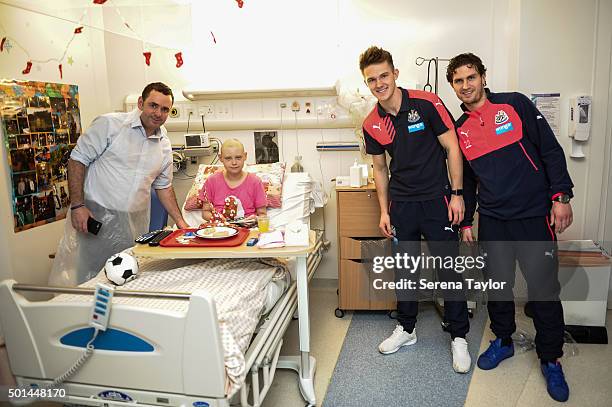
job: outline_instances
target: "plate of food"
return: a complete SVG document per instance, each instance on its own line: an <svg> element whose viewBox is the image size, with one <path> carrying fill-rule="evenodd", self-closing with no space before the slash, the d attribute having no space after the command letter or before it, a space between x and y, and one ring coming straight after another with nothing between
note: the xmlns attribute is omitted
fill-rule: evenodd
<svg viewBox="0 0 612 407"><path fill-rule="evenodd" d="M234 228L225 226L212 226L196 230L197 237L205 239L222 239L230 237L236 235L238 232L238 230Z"/></svg>

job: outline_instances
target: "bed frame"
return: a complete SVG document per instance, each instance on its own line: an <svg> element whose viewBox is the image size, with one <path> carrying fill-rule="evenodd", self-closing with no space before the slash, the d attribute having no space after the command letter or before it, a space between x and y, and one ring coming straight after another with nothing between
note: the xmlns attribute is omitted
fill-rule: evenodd
<svg viewBox="0 0 612 407"><path fill-rule="evenodd" d="M190 302L187 312L148 309L122 304L112 305L111 328L139 337L154 346L151 350L133 351L96 350L88 361L61 387L66 389L66 396L44 399L77 404L104 406L157 406L214 407L231 405L226 393L226 378L222 346L214 299L205 291L199 290L191 294L142 292L115 292L115 295L131 295L181 298ZM4 328L6 344L11 368L19 386L27 388L49 386L54 378L65 372L84 352L84 347L65 345L59 341L65 334L81 327L86 328L91 309L91 303L68 303L28 300L19 292L28 291L92 294L93 289L45 287L18 284L13 280L5 280L0 285L0 322ZM238 402L243 406L259 406L270 389L277 367L297 370L301 393L309 404L315 404L313 380L316 360L309 355L308 284L321 260L323 248L321 232L315 237L311 231L311 245L297 255L297 277L259 327L245 355L247 376L239 391L231 401ZM301 356L279 356L283 336L297 309L299 314ZM286 253L291 252L290 248L284 248Z"/></svg>

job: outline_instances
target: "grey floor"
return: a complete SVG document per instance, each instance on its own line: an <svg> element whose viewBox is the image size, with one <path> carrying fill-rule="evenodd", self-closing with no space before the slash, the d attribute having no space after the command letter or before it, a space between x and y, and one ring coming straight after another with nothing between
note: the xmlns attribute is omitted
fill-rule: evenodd
<svg viewBox="0 0 612 407"><path fill-rule="evenodd" d="M612 407L612 344L577 344L577 355L564 357L562 361L570 389L570 400L564 404L558 403L548 397L535 352L518 353L515 357L505 361L499 368L490 371L474 370L468 390L465 406L472 407L489 406L516 407L532 406L603 407ZM310 289L311 335L311 354L317 358L317 370L315 380L315 390L318 406L322 403L341 350L344 338L350 324L351 314L349 311L343 319L334 317L334 310L337 306L336 281L314 280ZM298 390L296 374L288 371L277 371L277 377L270 392L263 403L264 407L303 407L305 403ZM282 353L294 354L297 347L297 325L290 326ZM531 321L524 316L521 310L517 310L517 326L528 332L533 329ZM487 320L479 352L484 351L492 339ZM612 310L607 311L607 326L612 328ZM484 307L477 312L487 312ZM383 380L386 378L373 378L373 380Z"/></svg>

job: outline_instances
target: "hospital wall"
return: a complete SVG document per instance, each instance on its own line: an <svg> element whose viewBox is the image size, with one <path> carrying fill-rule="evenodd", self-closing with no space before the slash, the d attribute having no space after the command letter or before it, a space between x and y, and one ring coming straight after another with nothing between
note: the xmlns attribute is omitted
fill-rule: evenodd
<svg viewBox="0 0 612 407"><path fill-rule="evenodd" d="M416 1L326 1L292 2L290 8L278 1L248 3L241 10L231 2L194 2L190 5L157 10L151 7L122 7L121 12L138 30L143 29L150 41L170 46L172 51L152 45L153 58L149 67L144 65L141 54L145 48L140 40L122 30L121 22L110 8L88 10L87 21L93 28L84 30L83 37L69 49L76 63L64 67L64 82L80 85L82 127L87 127L95 115L123 109L126 95L138 94L146 83L156 80L167 82L178 93L190 84L205 90L329 86L339 79L352 88L363 87L357 65L358 54L369 45L377 44L392 51L400 72L399 83L426 84L426 66L415 65L416 56L448 58L460 52L471 51L481 55L488 68L488 84L494 91L557 92L562 93L560 142L568 155L571 140L567 136L568 97L585 93L594 95L592 138L585 145L586 160L567 159L576 186L575 223L561 238L603 238L604 210L602 203L609 181L602 169L609 168L605 156L609 150L610 28L605 22L612 20L609 1L535 0L476 0L468 6L450 0ZM334 245L327 254L318 277L337 278L336 206L331 177L348 174L348 168L358 153L319 153L314 148L316 141L355 140L351 129L293 130L289 119L280 135L286 149L280 151L290 166L298 144L305 168L314 178L321 180L330 197L324 221L327 237ZM63 231L63 221L17 233L13 232L10 179L3 149L0 214L4 226L0 235L3 242L0 278L13 276L21 282L44 283L51 266L48 254L54 252ZM0 4L0 20L7 31L40 60L55 56L63 51L65 35L75 24ZM14 47L10 54L1 53L0 77L58 82L57 66L53 63L43 65L26 76L21 74L26 56ZM444 77L445 64L440 64L439 93L456 118L460 113L457 100ZM252 132L243 130L234 132L212 132L217 138L238 137L252 149ZM185 66L176 69L173 55L179 49L183 51ZM176 180L175 186L183 197L189 181Z"/></svg>

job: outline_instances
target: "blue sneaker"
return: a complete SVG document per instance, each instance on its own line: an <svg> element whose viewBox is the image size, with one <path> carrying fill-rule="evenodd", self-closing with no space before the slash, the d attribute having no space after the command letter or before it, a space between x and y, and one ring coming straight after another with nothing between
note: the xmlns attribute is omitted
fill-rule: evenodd
<svg viewBox="0 0 612 407"><path fill-rule="evenodd" d="M541 364L541 370L546 380L548 394L555 400L561 402L567 401L569 397L569 388L564 376L561 364L559 362L553 363L549 362Z"/></svg>
<svg viewBox="0 0 612 407"><path fill-rule="evenodd" d="M490 370L495 368L504 360L514 355L514 348L513 344L506 346L502 346L501 338L498 338L490 342L490 344L487 350L479 356L477 363L478 367L483 370Z"/></svg>

